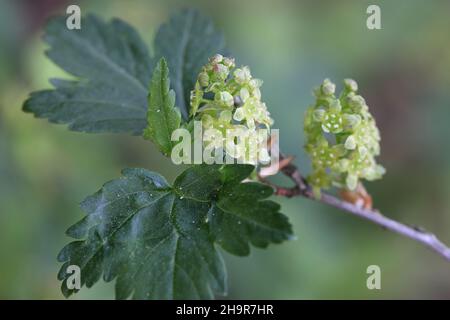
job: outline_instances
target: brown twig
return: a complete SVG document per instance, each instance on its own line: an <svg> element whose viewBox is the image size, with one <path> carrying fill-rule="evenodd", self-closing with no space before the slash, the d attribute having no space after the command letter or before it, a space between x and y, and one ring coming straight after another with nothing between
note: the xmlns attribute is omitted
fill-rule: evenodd
<svg viewBox="0 0 450 320"><path fill-rule="evenodd" d="M290 162L281 168L281 172L293 181L295 185L290 188L282 187L271 183L264 177L260 177L261 181L273 187L276 195L287 197L300 196L310 199L316 200L346 212L370 221L385 228L419 242L427 246L439 254L450 262L450 249L433 234L426 231L419 227L411 227L396 221L385 216L376 210L371 209L367 209L349 202L344 201L332 195L322 192L320 199L315 198L310 187L295 165ZM280 160L285 159L284 155L280 154Z"/></svg>

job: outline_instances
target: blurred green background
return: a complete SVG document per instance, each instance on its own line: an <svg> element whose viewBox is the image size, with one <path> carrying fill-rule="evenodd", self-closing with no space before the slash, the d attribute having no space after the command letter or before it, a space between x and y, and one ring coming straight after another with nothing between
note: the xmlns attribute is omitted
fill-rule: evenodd
<svg viewBox="0 0 450 320"><path fill-rule="evenodd" d="M450 1L265 1L181 1L55 1L0 1L0 299L60 299L56 257L58 250L69 240L63 232L83 215L77 204L86 196L94 192L106 181L119 176L122 167L144 167L163 173L170 181L180 170L161 156L151 144L140 138L123 135L92 135L70 132L63 127L47 123L21 111L21 105L31 91L50 87L47 78L65 75L44 56L45 45L41 41L43 24L50 15L64 13L68 4L79 3L83 14L91 12L107 18L120 17L135 26L149 45L157 28L173 12L183 7L196 7L214 19L218 28L224 32L230 49L239 64L249 64L255 76L264 80L262 93L280 131L281 146L284 151L297 156L296 161L305 173L310 169L302 145L304 137L301 128L303 111L314 100L310 91L326 77L338 83L345 77L356 78L382 133L382 154L379 160L388 169L384 180L366 184L375 199L375 206L393 218L422 226L437 233L444 242L450 243L450 78ZM238 258L224 253L229 273L229 298L259 299L434 298L450 298L450 264L423 246L342 212L301 198L280 200L284 211L290 218L298 239L265 250L253 249L250 257ZM101 282L92 289L83 289L75 298L113 298L113 285ZM366 29L366 6L375 3L381 6L382 30ZM380 265L382 273L382 290L366 289L366 267L373 264Z"/></svg>

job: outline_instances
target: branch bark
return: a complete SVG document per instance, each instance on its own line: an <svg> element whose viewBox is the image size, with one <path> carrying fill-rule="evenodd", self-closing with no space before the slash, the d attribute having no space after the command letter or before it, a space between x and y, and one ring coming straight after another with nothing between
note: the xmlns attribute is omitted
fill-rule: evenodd
<svg viewBox="0 0 450 320"><path fill-rule="evenodd" d="M384 228L407 237L423 244L427 246L436 252L448 261L450 261L450 248L443 243L433 234L426 231L422 227L409 226L389 218L376 210L370 210L340 199L323 191L320 199L315 198L310 187L296 166L289 162L287 165L281 168L281 172L293 181L295 186L291 188L287 188L272 184L263 177L259 177L261 181L273 187L276 195L287 197L301 196L309 199L318 201L341 210L348 213L370 221ZM285 159L284 155L280 154L280 160Z"/></svg>

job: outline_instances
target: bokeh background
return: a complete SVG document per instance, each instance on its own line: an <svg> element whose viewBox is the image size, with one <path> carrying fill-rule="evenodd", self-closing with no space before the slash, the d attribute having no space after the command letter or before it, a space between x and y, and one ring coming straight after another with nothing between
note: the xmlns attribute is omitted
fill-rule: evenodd
<svg viewBox="0 0 450 320"><path fill-rule="evenodd" d="M21 111L21 105L31 91L50 87L47 78L66 75L43 56L45 46L41 40L43 24L51 14L64 14L67 5L77 3L84 14L91 12L106 18L119 17L134 25L149 45L159 24L166 20L171 13L183 7L195 7L213 18L218 28L225 33L228 45L240 64L250 64L254 75L264 80L262 94L279 128L282 150L293 155L304 172L308 172L308 161L303 150L302 116L306 107L314 100L310 91L326 77L339 83L347 76L356 79L380 127L382 136L382 154L379 161L388 169L384 179L366 185L375 200L375 206L393 218L422 226L437 233L445 242L450 243L450 78L450 1L274 1L206 1L105 1L14 1L0 0L0 299L60 299L56 257L58 251L69 240L63 232L83 215L77 204L86 196L94 192L106 181L119 176L122 167L143 167L158 171L171 179L181 170L162 157L151 144L140 138L123 135L93 135L70 132L63 127L47 123ZM298 239L265 250L253 249L250 257L238 258L224 253L229 273L229 298L263 299L311 299L450 298L450 263L421 245L340 211L301 198L280 200L284 212L289 216ZM113 285L100 282L91 289L84 289L74 298L113 298ZM381 5L382 30L369 31L366 27L366 7L374 3ZM366 289L366 267L373 264L380 265L382 273L382 290Z"/></svg>

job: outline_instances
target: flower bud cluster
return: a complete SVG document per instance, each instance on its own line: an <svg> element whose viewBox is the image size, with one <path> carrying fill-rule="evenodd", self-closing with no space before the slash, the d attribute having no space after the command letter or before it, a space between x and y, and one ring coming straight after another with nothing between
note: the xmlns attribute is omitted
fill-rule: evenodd
<svg viewBox="0 0 450 320"><path fill-rule="evenodd" d="M357 94L358 87L356 82L351 79L344 80L344 88L338 98L335 95L336 86L329 79L325 79L321 86L313 91L317 102L307 109L304 122L304 129L306 137L305 149L312 159L312 172L307 181L312 185L316 196L320 196L320 190L335 186L352 190L356 188L360 179L373 180L381 178L385 171L381 165L377 164L375 158L380 152L380 135L374 119L370 113L363 97Z"/></svg>
<svg viewBox="0 0 450 320"><path fill-rule="evenodd" d="M261 89L262 81L252 77L250 70L247 66L236 68L234 59L217 54L210 58L208 63L201 69L194 88L191 92L190 103L191 117L201 120L206 137L214 135L216 139L206 139L205 147L210 147L218 148L223 145L227 154L239 160L244 159L253 148L258 148L259 158L267 159L269 157L267 147L263 142L259 128L264 127L268 133L273 122L265 103L261 101ZM235 137L227 139L227 130L237 130L239 138L246 141L236 146ZM223 141L217 140L217 132L221 133ZM254 161L243 161L248 162L255 164Z"/></svg>

